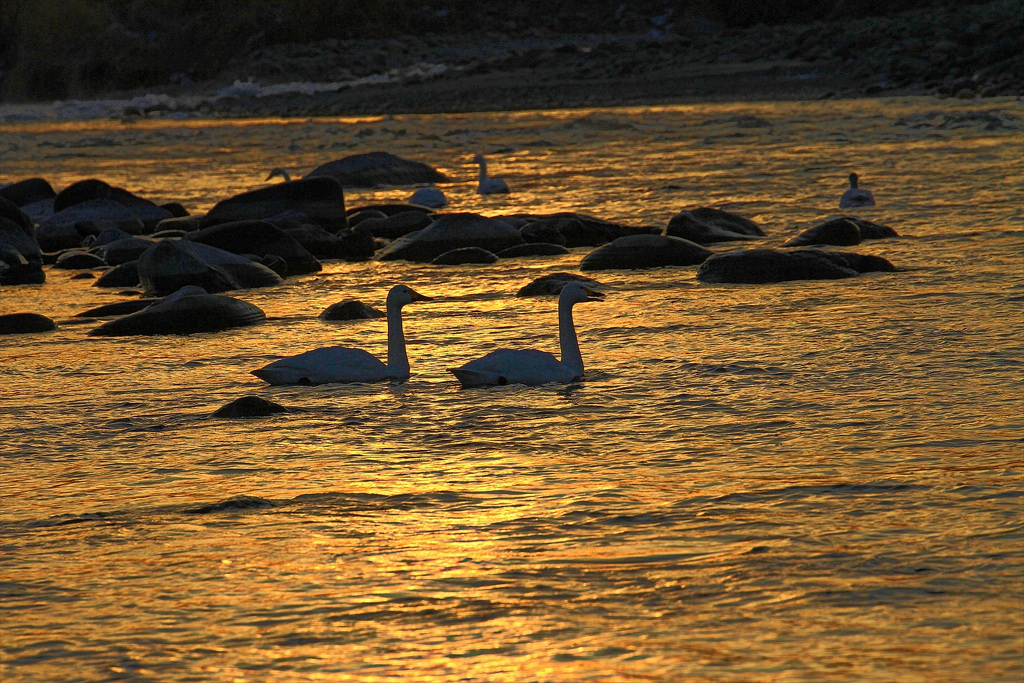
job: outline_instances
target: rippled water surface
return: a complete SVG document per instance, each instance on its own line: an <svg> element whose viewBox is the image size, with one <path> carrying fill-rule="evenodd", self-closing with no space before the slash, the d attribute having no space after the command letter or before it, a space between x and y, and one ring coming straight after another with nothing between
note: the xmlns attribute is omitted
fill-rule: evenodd
<svg viewBox="0 0 1024 683"><path fill-rule="evenodd" d="M0 183L43 175L58 189L88 176L200 213L236 192L258 187L274 165L300 172L347 154L380 149L429 163L451 175L450 208L491 214L575 210L633 225L664 225L678 210L702 204L730 209L763 223L773 246L836 211L848 171L857 170L879 204L856 215L889 224L904 237L859 245L906 270L845 280L753 286L703 286L692 268L601 272L609 298L577 307L576 322L588 375L577 385L461 390L446 369L503 345L558 351L554 299L516 299L516 290L539 274L576 269L587 248L562 257L449 268L393 262L327 263L323 272L234 295L262 307L270 320L257 327L184 337L90 339L78 312L122 297L48 268L46 285L0 289L0 313L34 310L60 322L58 332L0 339L0 543L2 680L350 680L457 681L784 680L1019 681L1024 673L1024 547L1021 460L1024 366L1024 107L1013 101L862 100L323 120L89 122L0 126ZM438 299L405 309L413 377L404 384L268 387L248 372L280 356L338 343L385 354L383 320L328 325L315 316L329 304L352 297L382 308L385 291L400 281ZM209 417L219 406L248 393L303 410L287 415L237 421ZM508 197L476 196L473 155L482 150L514 190ZM349 205L408 197L404 189L348 192ZM221 509L216 503L252 495L251 509Z"/></svg>

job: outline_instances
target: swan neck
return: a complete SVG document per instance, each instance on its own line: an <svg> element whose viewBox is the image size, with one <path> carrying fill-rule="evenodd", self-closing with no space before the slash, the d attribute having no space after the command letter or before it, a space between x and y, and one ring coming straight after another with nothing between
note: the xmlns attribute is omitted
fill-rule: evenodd
<svg viewBox="0 0 1024 683"><path fill-rule="evenodd" d="M572 313L574 302L560 299L558 311L560 348L561 352L561 362L573 370L578 376L582 376L584 367L576 333Z"/></svg>
<svg viewBox="0 0 1024 683"><path fill-rule="evenodd" d="M401 306L389 303L386 310L388 335L388 375L395 377L408 377L410 373L410 367L407 354L401 311Z"/></svg>
<svg viewBox="0 0 1024 683"><path fill-rule="evenodd" d="M479 176L481 184L486 181L488 177L487 175L486 162L483 158L478 161L480 168Z"/></svg>

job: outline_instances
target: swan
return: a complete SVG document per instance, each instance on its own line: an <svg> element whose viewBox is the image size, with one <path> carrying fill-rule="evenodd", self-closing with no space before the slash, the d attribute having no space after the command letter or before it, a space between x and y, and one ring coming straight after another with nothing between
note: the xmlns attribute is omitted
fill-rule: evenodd
<svg viewBox="0 0 1024 683"><path fill-rule="evenodd" d="M280 167L276 167L272 169L266 179L268 181L272 179L277 176L282 176L285 182L290 182L291 178L289 172L285 169Z"/></svg>
<svg viewBox="0 0 1024 683"><path fill-rule="evenodd" d="M433 298L421 294L404 285L396 285L390 290L386 300L386 310L388 333L388 361L386 365L364 350L337 346L317 349L277 361L250 373L273 385L303 384L309 385L340 382L372 382L396 379L403 380L409 377L410 369L402 323L401 310L404 305L417 301L425 301Z"/></svg>
<svg viewBox="0 0 1024 683"><path fill-rule="evenodd" d="M840 208L850 208L870 206L875 206L875 201L873 195L869 190L862 189L858 187L858 175L855 173L850 173L849 178L850 188L845 191L840 200L839 205Z"/></svg>
<svg viewBox="0 0 1024 683"><path fill-rule="evenodd" d="M415 191L409 199L409 203L415 204L432 208L440 208L447 205L448 202L442 190L435 187L423 187Z"/></svg>
<svg viewBox="0 0 1024 683"><path fill-rule="evenodd" d="M486 162L482 154L478 154L474 157L474 161L480 166L480 178L477 193L482 194L492 194L509 193L509 188L505 181L499 178L490 178L487 174Z"/></svg>
<svg viewBox="0 0 1024 683"><path fill-rule="evenodd" d="M566 284L561 290L558 302L559 336L562 359L558 359L552 354L536 350L520 350L502 349L494 351L461 367L449 369L465 387L514 384L538 385L552 382L567 383L583 379L584 368L572 316L572 307L577 303L589 301L602 301L604 295L591 289L576 280Z"/></svg>

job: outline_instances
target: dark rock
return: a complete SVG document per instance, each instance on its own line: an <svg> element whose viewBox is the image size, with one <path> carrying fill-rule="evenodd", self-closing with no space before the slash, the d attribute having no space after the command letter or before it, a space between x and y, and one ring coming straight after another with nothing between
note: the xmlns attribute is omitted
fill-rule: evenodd
<svg viewBox="0 0 1024 683"><path fill-rule="evenodd" d="M156 298L140 298L108 304L93 308L75 315L75 317L97 318L100 317L113 317L131 314L141 310L162 299Z"/></svg>
<svg viewBox="0 0 1024 683"><path fill-rule="evenodd" d="M183 240L164 240L156 244L140 256L138 269L140 281L146 292L157 295L166 295L188 285L200 286L208 292L215 292L256 287L273 286L282 282L281 278L272 270L247 258L205 244Z"/></svg>
<svg viewBox="0 0 1024 683"><path fill-rule="evenodd" d="M19 207L44 200L53 199L57 194L45 179L39 178L31 178L0 187L0 196Z"/></svg>
<svg viewBox="0 0 1024 683"><path fill-rule="evenodd" d="M421 262L429 262L445 252L465 247L480 247L493 253L524 242L518 231L503 220L489 218L473 213L440 214L431 225L417 232L394 241L378 253L378 260L405 260Z"/></svg>
<svg viewBox="0 0 1024 683"><path fill-rule="evenodd" d="M109 265L100 257L94 254L83 251L68 251L61 254L54 265L55 268L71 270L105 268Z"/></svg>
<svg viewBox="0 0 1024 683"><path fill-rule="evenodd" d="M112 228L119 229L133 235L141 234L145 229L143 223L130 209L115 201L108 199L95 199L75 204L55 213L45 221L41 222L37 230L37 236L41 249L46 252L54 252L77 247L82 245L85 237L90 234L99 234L102 230Z"/></svg>
<svg viewBox="0 0 1024 683"><path fill-rule="evenodd" d="M138 269L138 261L136 260L121 264L107 271L97 279L93 286L98 287L136 287L140 285L140 281Z"/></svg>
<svg viewBox="0 0 1024 683"><path fill-rule="evenodd" d="M16 205L8 200L0 196L0 217L9 221L21 227L26 234L34 234L34 226L29 216Z"/></svg>
<svg viewBox="0 0 1024 683"><path fill-rule="evenodd" d="M333 304L323 311L318 317L322 320L329 321L342 321L377 318L383 317L387 314L381 311L356 300L348 300Z"/></svg>
<svg viewBox="0 0 1024 683"><path fill-rule="evenodd" d="M577 213L566 212L537 217L524 225L520 230L524 240L532 242L545 242L564 245L569 248L601 245L620 237L644 234L661 233L659 228L627 226Z"/></svg>
<svg viewBox="0 0 1024 683"><path fill-rule="evenodd" d="M558 244L538 242L533 242L507 248L501 251L496 255L500 258L511 258L537 256L564 255L569 253L568 249Z"/></svg>
<svg viewBox="0 0 1024 683"><path fill-rule="evenodd" d="M111 186L105 182L97 179L89 179L74 183L58 193L54 199L53 209L56 214L75 205L96 200L109 200L119 203L131 211L143 224L147 229L151 230L162 220L173 216L171 212L158 206L152 202L137 196L126 190Z"/></svg>
<svg viewBox="0 0 1024 683"><path fill-rule="evenodd" d="M577 281L594 288L605 288L606 286L594 279L571 273L557 272L537 278L519 290L516 295L521 297L532 296L558 296L566 283L573 281Z"/></svg>
<svg viewBox="0 0 1024 683"><path fill-rule="evenodd" d="M254 496L238 496L220 502L195 508L185 510L185 512L195 514L206 514L218 512L275 507L275 504L270 501Z"/></svg>
<svg viewBox="0 0 1024 683"><path fill-rule="evenodd" d="M186 287L135 313L108 322L89 332L89 336L168 335L185 335L194 333L219 331L231 328L257 324L265 321L265 315L259 308L246 302L223 295L209 294L197 287Z"/></svg>
<svg viewBox="0 0 1024 683"><path fill-rule="evenodd" d="M714 253L698 244L679 238L660 235L643 234L618 238L588 254L582 261L580 266L580 270L633 269L642 269L669 266L686 266L700 264Z"/></svg>
<svg viewBox="0 0 1024 683"><path fill-rule="evenodd" d="M807 229L784 243L782 247L791 247L826 244L840 246L852 246L860 243L862 238L858 225L854 222L845 218L836 218Z"/></svg>
<svg viewBox="0 0 1024 683"><path fill-rule="evenodd" d="M51 319L43 315L31 313L15 313L11 314L0 315L0 335L33 333L51 331L57 328L56 323Z"/></svg>
<svg viewBox="0 0 1024 683"><path fill-rule="evenodd" d="M862 219L850 216L843 217L856 224L859 230L862 239L881 239L899 237L898 233L890 227L875 223Z"/></svg>
<svg viewBox="0 0 1024 683"><path fill-rule="evenodd" d="M160 205L161 208L169 212L173 218L182 218L187 217L190 215L188 211L184 206L177 202L171 202Z"/></svg>
<svg viewBox="0 0 1024 683"><path fill-rule="evenodd" d="M392 216L401 213L406 213L412 211L432 215L436 212L431 208L419 205L413 205L405 203L390 203L386 204L378 204L356 207L349 210L348 214L350 218L364 212L376 212L380 214L384 217Z"/></svg>
<svg viewBox="0 0 1024 683"><path fill-rule="evenodd" d="M334 178L345 188L369 188L446 182L448 178L428 165L418 162L406 160L386 152L372 152L350 156L321 165L304 177L308 178L328 176Z"/></svg>
<svg viewBox="0 0 1024 683"><path fill-rule="evenodd" d="M347 228L343 189L335 179L328 177L314 177L290 182L281 183L237 195L216 204L206 216L207 226L230 222L262 220L273 217L290 210L300 211L322 227L331 232Z"/></svg>
<svg viewBox="0 0 1024 683"><path fill-rule="evenodd" d="M880 257L838 252L830 252L814 249L803 249L791 251L782 251L770 249L754 249L714 255L702 264L697 273L698 280L710 283L738 283L755 284L797 280L837 279L853 277L863 272L897 270L888 261Z"/></svg>
<svg viewBox="0 0 1024 683"><path fill-rule="evenodd" d="M323 267L318 260L295 239L279 228L265 221L247 220L219 224L187 235L186 240L209 245L236 254L255 254L262 258L270 254L276 255L285 260L288 274L295 275L321 271Z"/></svg>
<svg viewBox="0 0 1024 683"><path fill-rule="evenodd" d="M665 230L664 235L678 237L702 245L707 245L720 242L758 239L758 235L752 234L751 228L741 222L748 220L727 212L711 209L698 209L694 211L682 211L672 218ZM735 223L743 232L733 228Z"/></svg>
<svg viewBox="0 0 1024 683"><path fill-rule="evenodd" d="M491 264L498 261L498 256L487 250L477 247L464 247L445 252L434 258L431 262L432 265L451 265L474 264Z"/></svg>
<svg viewBox="0 0 1024 683"><path fill-rule="evenodd" d="M742 216L724 210L707 207L700 207L689 212L697 220L730 232L756 237L762 237L766 234L755 222Z"/></svg>
<svg viewBox="0 0 1024 683"><path fill-rule="evenodd" d="M155 244L154 240L138 237L129 237L107 243L98 248L94 246L93 250L109 265L114 266L136 260L147 250Z"/></svg>
<svg viewBox="0 0 1024 683"><path fill-rule="evenodd" d="M189 216L177 217L164 219L157 224L156 230L152 236L155 238L167 236L173 231L174 236L200 230L205 226L206 220L206 216Z"/></svg>
<svg viewBox="0 0 1024 683"><path fill-rule="evenodd" d="M212 414L213 417L228 418L263 417L275 414L292 412L289 408L256 396L244 396L223 406ZM267 507L264 505L251 504L243 507ZM240 509L237 503L230 509ZM229 509L225 506L220 509ZM208 512L214 510L201 510Z"/></svg>
<svg viewBox="0 0 1024 683"><path fill-rule="evenodd" d="M373 236L393 240L399 238L426 227L434 221L435 215L414 211L405 211L381 218L370 217L361 221L357 224L360 230L370 232Z"/></svg>

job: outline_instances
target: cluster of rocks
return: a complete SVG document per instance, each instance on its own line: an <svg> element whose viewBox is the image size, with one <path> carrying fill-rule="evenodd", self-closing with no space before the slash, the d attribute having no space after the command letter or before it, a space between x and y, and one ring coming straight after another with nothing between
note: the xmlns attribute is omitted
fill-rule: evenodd
<svg viewBox="0 0 1024 683"><path fill-rule="evenodd" d="M751 220L722 210L704 207L678 212L665 227L629 226L577 213L515 214L491 217L473 213L440 213L428 207L403 202L347 208L343 186L369 180L400 185L410 182L410 162L382 153L371 154L382 166L368 171L366 155L340 160L320 168L340 169L335 176L319 169L303 179L272 185L221 200L206 215L190 215L178 204L159 205L98 179L83 180L56 192L45 179L33 178L0 188L0 286L45 284L44 265L81 272L76 277L95 278L94 287L130 288L134 298L81 312L80 317L113 319L92 330L90 335L185 334L256 324L266 319L260 308L219 293L280 284L285 278L320 271L324 260L400 260L447 266L496 263L503 259L564 255L574 248L593 248L580 262L580 271L699 265L698 280L717 283L760 283L796 279L833 279L895 269L885 258L813 249L788 249L822 245L851 246L865 240L897 236L893 229L851 216L834 218L806 230L777 249L756 249L716 254L707 245L761 239L765 232ZM323 320L346 320L379 317L382 313L358 301L337 303L321 314ZM0 333L53 329L53 322L34 313L0 317ZM525 286L519 295L554 294L571 278L599 285L585 276L561 273ZM433 178L434 170L424 166L421 178ZM361 179L346 175L360 167Z"/></svg>

